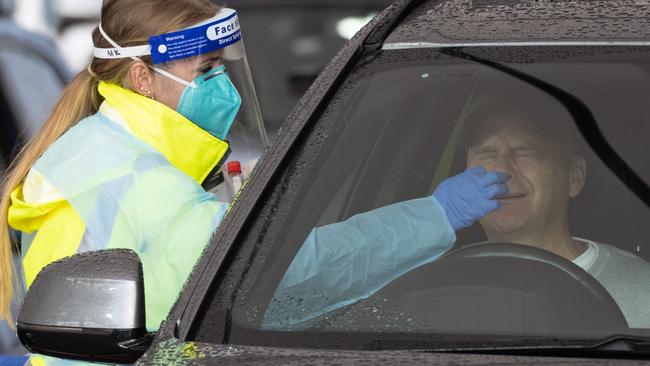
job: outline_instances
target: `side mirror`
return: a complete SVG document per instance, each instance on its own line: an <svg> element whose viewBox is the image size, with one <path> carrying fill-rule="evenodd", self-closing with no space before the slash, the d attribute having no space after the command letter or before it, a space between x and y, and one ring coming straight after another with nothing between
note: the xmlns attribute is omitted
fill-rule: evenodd
<svg viewBox="0 0 650 366"><path fill-rule="evenodd" d="M19 314L17 322L18 336L23 345L32 352L57 357L102 362L131 363L141 356L150 342L145 325L144 285L142 267L137 254L130 250L114 249L79 254L51 263L40 272L28 292Z"/></svg>

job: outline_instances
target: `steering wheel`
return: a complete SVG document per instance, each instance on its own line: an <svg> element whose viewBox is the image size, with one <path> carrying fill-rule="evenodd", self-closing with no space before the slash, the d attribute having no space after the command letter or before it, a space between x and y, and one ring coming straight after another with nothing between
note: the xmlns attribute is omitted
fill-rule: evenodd
<svg viewBox="0 0 650 366"><path fill-rule="evenodd" d="M331 327L349 327L374 328L372 320L383 317L385 323L388 318L393 329L406 329L440 333L473 334L481 333L496 334L570 335L574 336L617 333L628 328L627 323L621 311L611 296L598 281L580 267L560 256L545 250L526 245L490 242L472 244L451 251L435 261L421 266L397 278L367 299L343 309L338 315L329 318ZM367 312L370 307L374 309L371 317Z"/></svg>

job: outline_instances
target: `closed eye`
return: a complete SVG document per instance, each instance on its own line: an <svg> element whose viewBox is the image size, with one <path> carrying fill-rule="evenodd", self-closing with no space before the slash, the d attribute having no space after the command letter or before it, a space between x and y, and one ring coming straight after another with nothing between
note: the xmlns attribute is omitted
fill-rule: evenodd
<svg viewBox="0 0 650 366"><path fill-rule="evenodd" d="M481 160L485 160L494 159L497 155L498 152L496 148L488 146L484 146L476 150L476 158L480 159Z"/></svg>
<svg viewBox="0 0 650 366"><path fill-rule="evenodd" d="M212 57L203 61L201 67L196 70L202 74L204 74L222 65L220 57L216 56L217 57Z"/></svg>
<svg viewBox="0 0 650 366"><path fill-rule="evenodd" d="M540 150L535 148L522 148L520 149L515 149L513 153L516 157L531 158L538 158L542 155Z"/></svg>

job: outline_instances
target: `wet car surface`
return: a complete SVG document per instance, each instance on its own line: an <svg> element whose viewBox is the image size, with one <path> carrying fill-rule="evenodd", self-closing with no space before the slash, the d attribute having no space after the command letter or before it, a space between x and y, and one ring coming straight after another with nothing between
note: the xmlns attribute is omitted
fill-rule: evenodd
<svg viewBox="0 0 650 366"><path fill-rule="evenodd" d="M598 338L525 337L434 334L402 331L404 316L370 302L342 309L343 317L325 318L313 328L295 329L264 329L264 311L279 280L270 263L278 257L287 263L296 252L274 253L274 245L294 242L281 235L292 231L282 225L298 216L291 203L311 200L298 183L322 162L317 158L339 127L346 128L348 119L336 118L365 80L390 69L391 64L399 62L415 67L415 75L423 79L452 79L464 75L464 71L435 74L417 69L420 64L439 60L482 65L525 80L519 70L501 66L510 63L528 65L539 61L573 59L591 61L609 53L615 57L633 55L634 60L647 60L649 5L640 3L618 1L590 3L543 1L399 1L376 17L345 46L314 82L282 127L275 144L266 152L243 193L232 207L193 272L178 301L138 364L176 365L257 364L482 364L637 364L648 358L647 333L642 329L630 336L616 335ZM648 177L647 157L626 154L620 144L613 144L620 158L612 158L596 142L594 149L605 161L603 169L610 168L619 179L621 168L627 176L618 182L629 199L620 201L622 206L632 202L640 219L632 223L625 249L646 256L638 238L647 238ZM601 227L596 233L610 241L616 240L609 227ZM368 316L369 321L355 321L355 311ZM395 320L396 328L374 332ZM560 91L547 87L553 97L563 96ZM390 318L376 322L375 311ZM609 49L611 42L619 43L626 48ZM571 112L582 112L581 107L571 106ZM353 314L351 323L343 322L349 314ZM540 79L530 78L526 82L536 83Z"/></svg>
<svg viewBox="0 0 650 366"><path fill-rule="evenodd" d="M408 351L367 351L363 352L299 350L219 345L213 345L191 342L186 343L175 340L168 340L156 345L157 349L152 358L148 358L138 364L169 365L264 365L270 364L287 365L394 365L402 364L417 365L502 365L506 364L521 365L612 365L624 364L629 365L646 364L646 361L630 360L625 361L590 358L569 358L558 356L552 357L512 356L481 354L436 353Z"/></svg>
<svg viewBox="0 0 650 366"><path fill-rule="evenodd" d="M381 48L393 50L412 47L409 43L429 43L430 48L437 46L472 45L478 43L524 42L541 44L554 41L610 41L641 42L648 39L647 30L634 31L645 27L648 11L647 6L625 2L602 3L592 8L587 4L536 2L483 2L451 1L447 2L426 2L421 5L406 2L398 3L372 22L329 65L298 105L288 120L278 142L266 156L265 164L259 170L240 206L234 208L232 214L220 229L222 237L227 243L243 233L232 230L231 224L243 219L253 210L254 200L262 194L267 176L280 166L280 159L311 121L319 113L328 113L321 104L331 89L339 87L341 81L336 78L350 69L351 59L361 63L370 60ZM192 316L187 315L200 309L199 303L186 298L188 306L175 329L181 337L187 335L195 339L215 339L214 334L208 335L184 322L194 320L214 322L229 317L228 309L221 308L211 301L202 304L209 314ZM426 354L420 353L411 363L422 357L421 362L464 362L472 364L512 362L517 363L538 363L553 362L564 363L583 362L577 359L493 358L481 355L469 356ZM234 345L230 347L218 346L219 351L228 350L246 355L248 351L255 351L300 355L299 362L309 359L309 355L325 356L318 352L303 350L293 351L274 348L253 348ZM364 353L358 358L370 363L399 363L402 357L410 357L409 352ZM296 193L288 183L284 188L281 182L276 182L275 193L266 200L284 200ZM272 212L266 212L260 216L269 218L245 227L256 233L255 226L267 227ZM310 144L318 144L328 137L326 127L313 132L319 138L311 139ZM223 326L212 323L205 328L213 331L223 328L225 340L235 338ZM292 166L288 174L299 175L306 161ZM551 345L545 345L546 355L561 355L562 351L554 353ZM212 290L197 283L198 294ZM555 29L558 24L565 28L571 28L573 32L562 32ZM603 14L612 14L625 19L604 19ZM335 360L344 363L355 363L345 356ZM224 249L215 248L215 256L224 255ZM212 347L206 343L197 342L197 348ZM206 268L207 278L218 274ZM333 351L334 355L348 355L347 351ZM341 333L341 344L351 340ZM558 14L572 14L576 19L566 16L557 19ZM152 361L159 353L150 351L145 357L153 355ZM290 347L290 336L283 346ZM254 342L274 343L258 339ZM597 362L591 358L587 363ZM397 27L393 22L402 22ZM495 54L505 52L499 49ZM493 347L500 348L498 342ZM219 291L228 291L222 287ZM486 49L484 55L490 54ZM356 72L363 73L362 68ZM226 294L217 292L218 296Z"/></svg>

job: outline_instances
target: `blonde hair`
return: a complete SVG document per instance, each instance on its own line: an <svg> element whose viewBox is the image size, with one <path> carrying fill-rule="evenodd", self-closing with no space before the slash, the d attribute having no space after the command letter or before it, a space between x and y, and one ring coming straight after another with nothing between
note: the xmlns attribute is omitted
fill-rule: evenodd
<svg viewBox="0 0 650 366"><path fill-rule="evenodd" d="M32 166L51 144L82 119L96 113L103 99L96 89L100 80L125 85L130 67L134 61L130 59L100 59L94 58L88 68L83 70L68 84L39 132L23 147L7 170L1 186L0 211L0 316L13 326L13 322L10 307L13 295L14 269L12 259L12 245L8 220L8 211L11 204L10 193L22 183ZM190 26L213 16L219 11L220 7L207 0L104 0L101 13L101 24L107 35L122 47L146 44L149 36L169 32ZM107 48L112 47L96 28L93 32L93 42L96 47ZM145 63L151 63L150 56L140 57Z"/></svg>

